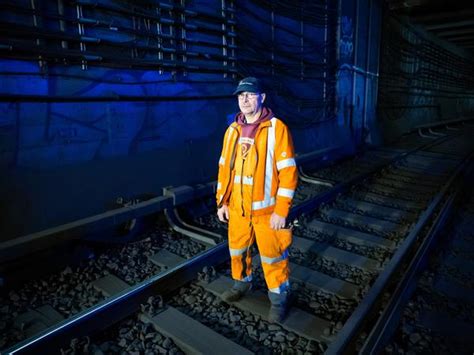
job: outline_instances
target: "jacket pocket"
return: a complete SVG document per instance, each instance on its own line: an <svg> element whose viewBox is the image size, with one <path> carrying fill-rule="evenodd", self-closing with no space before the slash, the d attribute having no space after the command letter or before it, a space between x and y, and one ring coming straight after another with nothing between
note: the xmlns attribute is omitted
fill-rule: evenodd
<svg viewBox="0 0 474 355"><path fill-rule="evenodd" d="M290 228L286 229L281 229L276 231L277 235L277 237L281 253L285 252L290 246L292 242L292 230L293 229Z"/></svg>

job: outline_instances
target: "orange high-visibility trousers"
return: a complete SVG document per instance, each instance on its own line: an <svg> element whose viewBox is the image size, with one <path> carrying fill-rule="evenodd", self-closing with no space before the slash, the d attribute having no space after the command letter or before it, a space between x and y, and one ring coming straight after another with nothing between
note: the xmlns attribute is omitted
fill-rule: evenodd
<svg viewBox="0 0 474 355"><path fill-rule="evenodd" d="M281 293L289 289L289 272L288 249L292 241L292 233L291 229L274 230L270 228L270 214L255 216L243 216L241 211L230 208L229 224L228 235L232 274L233 279L241 281L251 281L252 277L251 259L250 248L256 239L267 287L270 292Z"/></svg>

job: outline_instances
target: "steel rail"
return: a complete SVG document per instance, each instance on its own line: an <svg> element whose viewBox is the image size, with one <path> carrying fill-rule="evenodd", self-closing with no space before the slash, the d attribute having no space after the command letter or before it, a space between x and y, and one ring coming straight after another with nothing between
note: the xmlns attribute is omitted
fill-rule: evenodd
<svg viewBox="0 0 474 355"><path fill-rule="evenodd" d="M363 354L375 354L380 352L395 330L400 318L402 309L415 290L415 286L420 276L420 272L424 269L430 252L438 241L440 232L453 211L453 206L454 202L459 196L462 191L461 184L456 186L455 191L453 191L443 205L443 207L430 230L420 246L403 277L399 282L389 301L372 330L366 339L360 353ZM472 159L473 155L471 155L464 164L469 165L465 170L472 170Z"/></svg>
<svg viewBox="0 0 474 355"><path fill-rule="evenodd" d="M452 183L464 169L471 156L471 155L461 162L448 180L427 208L421 215L418 221L402 244L399 247L383 271L378 277L358 306L346 322L334 341L329 346L325 354L341 354L347 352L350 346L354 343L356 338L360 333L362 328L371 316L376 305L380 300L381 295L388 285L399 272L408 255L412 250L419 235L431 219L445 196Z"/></svg>
<svg viewBox="0 0 474 355"><path fill-rule="evenodd" d="M104 329L137 311L141 303L145 303L149 297L157 294L164 295L192 280L203 267L223 263L228 257L228 245L226 241L201 253L189 260L173 268L160 273L102 302L95 306L53 326L33 337L25 340L4 351L5 354L49 354L55 352L62 346L66 345L71 338L85 336Z"/></svg>

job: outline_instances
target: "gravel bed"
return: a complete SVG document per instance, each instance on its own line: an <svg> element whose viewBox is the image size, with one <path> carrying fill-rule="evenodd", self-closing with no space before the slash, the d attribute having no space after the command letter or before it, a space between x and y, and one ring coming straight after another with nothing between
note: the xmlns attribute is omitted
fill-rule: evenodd
<svg viewBox="0 0 474 355"><path fill-rule="evenodd" d="M382 262L391 256L391 252L386 249L379 247L375 247L356 244L348 241L342 238L338 238L337 236L329 234L320 233L302 225L293 234L298 235L304 236L304 238L310 239L318 242L331 244L333 246L343 250L347 251L373 259Z"/></svg>
<svg viewBox="0 0 474 355"><path fill-rule="evenodd" d="M416 296L416 301L425 309L434 310L432 311L442 310L454 317L463 320L474 323L474 308L472 308L472 304L462 302L462 301L453 300L448 297L433 290L433 283L435 275L433 272L425 271L419 281L419 285Z"/></svg>
<svg viewBox="0 0 474 355"><path fill-rule="evenodd" d="M390 146L387 147L394 148L410 150L419 147L424 144L428 142L432 142L433 141L429 138L420 137L417 133L413 133L415 134L410 134L402 137L401 139L396 142L392 143Z"/></svg>
<svg viewBox="0 0 474 355"><path fill-rule="evenodd" d="M217 216L216 212L214 211L213 213L202 216L194 219L193 222L200 226L210 230L215 230L222 229L226 231L227 231L227 224L222 223Z"/></svg>
<svg viewBox="0 0 474 355"><path fill-rule="evenodd" d="M390 232L382 230L373 229L366 225L357 224L347 220L338 218L334 218L326 215L328 208L323 208L319 210L319 218L324 221L330 223L348 227L358 230L365 233L376 235L380 237L385 238L392 240L397 241L402 238L405 234L403 230L394 232Z"/></svg>
<svg viewBox="0 0 474 355"><path fill-rule="evenodd" d="M389 157L383 157L379 156L375 153L371 152L365 152L365 153L357 158L356 157L356 161L358 164L365 165L365 167L375 167L380 165L384 163L389 163L392 159Z"/></svg>
<svg viewBox="0 0 474 355"><path fill-rule="evenodd" d="M391 160L397 155L397 153L388 151L378 150L370 150L365 152L363 156L365 159L382 161Z"/></svg>
<svg viewBox="0 0 474 355"><path fill-rule="evenodd" d="M382 176L386 179L396 179L402 182L408 182L414 185L421 184L427 184L434 187L439 187L446 181L446 177L440 177L430 176L423 173L410 172L403 170L396 166L392 166L385 171L386 175Z"/></svg>
<svg viewBox="0 0 474 355"><path fill-rule="evenodd" d="M356 267L344 264L333 262L335 261L324 258L312 253L302 253L296 250L290 250L290 260L303 266L308 267L316 271L322 272L330 276L361 286L368 287L376 275Z"/></svg>
<svg viewBox="0 0 474 355"><path fill-rule="evenodd" d="M210 293L205 291L199 286L192 285L180 289L179 293L170 300L169 304L209 327L220 334L256 353L263 354L279 353L296 354L300 352L321 353L325 350L324 345L306 339L286 330L277 324L270 324L259 317L240 310L223 302L218 298Z"/></svg>
<svg viewBox="0 0 474 355"><path fill-rule="evenodd" d="M434 196L428 195L421 196L421 194L409 194L400 190L399 192L393 192L384 190L382 187L368 185L366 186L358 186L357 189L363 192L368 192L380 195L387 197L391 197L403 200L417 202L426 203Z"/></svg>
<svg viewBox="0 0 474 355"><path fill-rule="evenodd" d="M380 195L380 199L376 197L367 196L364 192L365 191L354 191L348 196L351 196L356 199L383 206L389 207L396 208L400 210L405 211L417 213L421 211L421 209L402 206L393 201L385 199L382 202L383 196L384 195Z"/></svg>
<svg viewBox="0 0 474 355"><path fill-rule="evenodd" d="M25 324L18 324L14 321L19 315L36 308L48 304L61 313L65 318L69 317L94 305L106 298L91 286L91 282L100 277L104 276L108 272L105 270L101 270L96 264L90 263L84 267L74 269L66 268L59 273L50 276L41 280L35 280L25 284L22 288L10 291L8 295L0 298L1 309L0 310L0 330L1 334L0 343L0 350L11 346L27 337L24 331Z"/></svg>
<svg viewBox="0 0 474 355"><path fill-rule="evenodd" d="M460 234L457 238L470 241L474 240L474 215L468 215L466 214L465 220L459 222L456 226L457 233Z"/></svg>
<svg viewBox="0 0 474 355"><path fill-rule="evenodd" d="M399 164L405 166L425 169L426 167L430 168L432 167L436 169L452 169L460 162L448 161L443 159L439 159L435 157L428 157L421 155L410 155L399 161Z"/></svg>
<svg viewBox="0 0 474 355"><path fill-rule="evenodd" d="M319 178L339 183L350 179L356 176L368 171L368 169L361 166L357 159L341 162L339 164L314 171L307 172L308 176Z"/></svg>
<svg viewBox="0 0 474 355"><path fill-rule="evenodd" d="M296 297L297 306L314 315L332 322L333 323L332 334L334 334L341 329L344 323L350 316L356 307L360 299L347 299L325 292L322 290L312 290L305 287L303 283L293 282L291 285L292 292Z"/></svg>
<svg viewBox="0 0 474 355"><path fill-rule="evenodd" d="M406 199L420 201L425 201L431 199L440 189L436 189L428 191L424 191L394 186L392 184L383 182L372 181L373 184L378 186L372 186L369 184L365 185L367 189L374 189L374 191L379 191L384 194L386 193L395 196L401 196L402 199ZM393 192L384 190L385 188L389 189L397 189L398 191ZM416 188L416 183L415 186L411 186Z"/></svg>
<svg viewBox="0 0 474 355"><path fill-rule="evenodd" d="M394 179L388 179L384 176L382 176L372 180L372 182L379 185L386 186L392 188L397 188L404 189L399 187L401 181L398 181ZM437 187L434 186L427 189L422 192L415 190L410 190L410 194L412 192L415 194L420 195L424 195L429 196L434 195L437 191ZM416 188L418 186L419 180L417 181L413 181L406 184Z"/></svg>
<svg viewBox="0 0 474 355"><path fill-rule="evenodd" d="M162 248L167 250L184 258L188 259L200 253L206 249L204 245L194 240L180 234L172 232L167 232L164 237L162 245Z"/></svg>
<svg viewBox="0 0 474 355"><path fill-rule="evenodd" d="M160 354L184 355L184 352L174 343L172 339L155 330L151 324L142 322L140 312L123 320L117 324L94 337L92 340L87 337L72 340L68 347L61 349L61 354L91 354L95 355L110 354L143 354L147 355ZM154 302L153 297L148 300Z"/></svg>
<svg viewBox="0 0 474 355"><path fill-rule="evenodd" d="M218 233L222 234L223 236L227 237L227 224L220 222L215 211L214 211L210 214L208 214L197 218L193 220L193 224L200 226L202 228L217 232Z"/></svg>
<svg viewBox="0 0 474 355"><path fill-rule="evenodd" d="M293 205L297 205L310 199L311 199L329 189L331 189L327 186L321 185L308 183L301 180L299 180L297 189L294 196Z"/></svg>
<svg viewBox="0 0 474 355"><path fill-rule="evenodd" d="M453 256L462 258L463 259L470 261L474 261L474 251L464 250L460 248L452 248L450 252Z"/></svg>
<svg viewBox="0 0 474 355"><path fill-rule="evenodd" d="M0 297L0 333L0 349L10 346L26 338L23 325L15 323L15 318L22 313L32 310L44 305L49 305L67 318L95 305L106 298L92 286L92 282L108 274L113 274L131 285L136 284L160 272L161 268L150 262L148 257L162 249L166 249L185 258L189 258L206 249L203 245L171 231L161 231L157 230L149 233L148 237L140 241L123 245L117 245L104 251L94 259L86 260L75 268L67 267L61 271L38 280L33 280L26 283L19 288L11 291L6 295Z"/></svg>
<svg viewBox="0 0 474 355"><path fill-rule="evenodd" d="M444 313L455 319L472 324L474 324L474 310L471 303L449 298L433 290L433 284L439 275L443 275L453 282L459 281L459 286L474 288L474 274L469 270L461 270L444 263L445 256L456 255L448 244L433 260L428 269L423 272L415 291L403 312L401 321L391 342L385 349L385 353L394 354L425 353L468 354L474 352L474 347L469 349L469 344L461 343L454 339L445 337L435 333L430 329L426 329L419 323L418 318L423 311L432 311ZM462 213L453 221L454 232L448 235L454 238L465 238L464 228L459 228L466 220L472 220L473 216ZM471 192L471 202L474 197Z"/></svg>
<svg viewBox="0 0 474 355"><path fill-rule="evenodd" d="M437 271L440 275L445 275L457 282L462 286L468 287L470 288L474 288L474 271L470 272L466 270L461 270L455 267L447 265L440 265Z"/></svg>
<svg viewBox="0 0 474 355"><path fill-rule="evenodd" d="M388 354L465 354L467 349L465 344L454 342L450 339L435 333L433 331L422 326L417 322L417 318L420 312L424 299L417 293L408 304L405 308L402 315L401 321L393 338L391 343L386 346L385 351Z"/></svg>
<svg viewBox="0 0 474 355"><path fill-rule="evenodd" d="M465 353L465 346L462 344L451 343L448 339L437 334L433 334L430 330L416 325L412 322L404 320L401 325L401 331L397 332L396 339L383 350L387 354L405 354L409 355L422 354L461 354Z"/></svg>
<svg viewBox="0 0 474 355"><path fill-rule="evenodd" d="M321 178L333 181L340 182L345 181L358 175L369 171L370 170L383 163L389 163L397 153L373 151L366 151L363 155L357 156L353 158L325 168L313 171L307 172L308 174L317 178Z"/></svg>
<svg viewBox="0 0 474 355"><path fill-rule="evenodd" d="M384 179L387 184L392 181L395 183L404 183L416 185L427 186L432 187L436 191L437 188L439 188L440 184L432 182L426 181L420 181L420 179L410 177L402 175L397 175L397 170L393 168L388 169L383 171L376 179Z"/></svg>
<svg viewBox="0 0 474 355"><path fill-rule="evenodd" d="M201 252L205 249L205 246L185 236L176 233L170 230L157 230L150 233L149 237L137 242L114 248L109 250L91 262L97 263L100 268L105 268L115 275L132 285L141 282L163 270L151 262L148 257L153 255L162 249L167 250L184 258L188 259Z"/></svg>
<svg viewBox="0 0 474 355"><path fill-rule="evenodd" d="M361 173L365 173L371 170L377 166L385 162L387 163L393 159L389 156L381 156L376 152L367 152L363 155L357 156L351 159L346 160L319 170L312 171L308 173L309 175L338 182L342 182L361 174Z"/></svg>
<svg viewBox="0 0 474 355"><path fill-rule="evenodd" d="M423 177L430 183L440 183L442 176L426 175L421 171L414 170L409 166L405 166L398 162L396 162L388 167L385 172L390 175L395 175L395 176L414 181L416 183L419 177Z"/></svg>
<svg viewBox="0 0 474 355"><path fill-rule="evenodd" d="M110 337L107 337L108 340L99 343L100 348L104 354L115 354L119 353L134 354L144 354L148 355L157 354L184 354L184 352L174 343L172 339L156 331L153 326L142 322L135 316L120 323L120 326L114 329Z"/></svg>
<svg viewBox="0 0 474 355"><path fill-rule="evenodd" d="M334 334L341 329L343 324L348 318L357 305L361 297L356 299L348 299L320 290L312 290L308 288L302 282L290 282L293 301L293 305L305 310L307 312L314 315L332 322L332 327L327 335ZM253 274L252 289L267 292L266 285L261 264L256 265L252 264ZM230 268L220 271L225 273L227 277L231 277ZM290 260L294 261L292 257L290 252Z"/></svg>
<svg viewBox="0 0 474 355"><path fill-rule="evenodd" d="M357 208L346 203L342 200L335 200L334 206L339 209L359 215L371 217L383 220L401 224L408 224L411 222L405 219L402 219L381 213L376 210L365 211Z"/></svg>
<svg viewBox="0 0 474 355"><path fill-rule="evenodd" d="M474 214L474 204L468 204L465 206L465 210L460 212L460 217L462 217L463 219L464 213L465 213L471 216L471 218Z"/></svg>

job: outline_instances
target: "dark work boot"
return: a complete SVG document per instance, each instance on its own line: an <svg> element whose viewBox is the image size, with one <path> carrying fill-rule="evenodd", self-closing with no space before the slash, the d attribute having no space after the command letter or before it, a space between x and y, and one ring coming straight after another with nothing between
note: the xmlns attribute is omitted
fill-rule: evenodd
<svg viewBox="0 0 474 355"><path fill-rule="evenodd" d="M271 323L279 323L283 322L287 314L289 306L289 293L290 292L286 291L281 293L268 292L268 296L270 300L271 305L268 316L268 321Z"/></svg>
<svg viewBox="0 0 474 355"><path fill-rule="evenodd" d="M226 291L221 295L222 300L226 302L235 302L239 300L250 290L252 286L252 282L246 282L235 280L234 279L234 283L232 287Z"/></svg>

